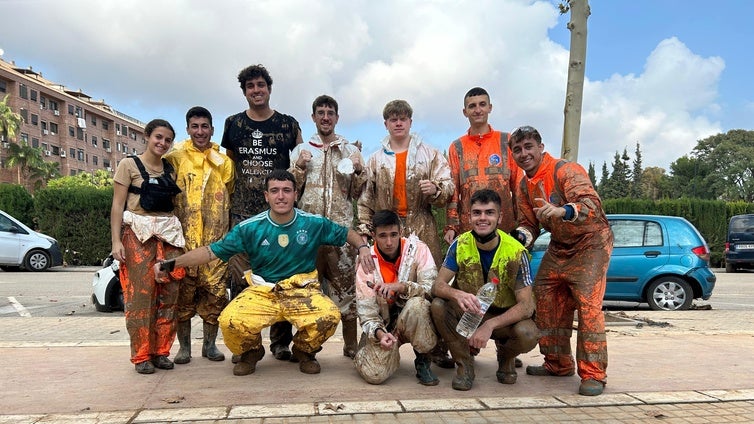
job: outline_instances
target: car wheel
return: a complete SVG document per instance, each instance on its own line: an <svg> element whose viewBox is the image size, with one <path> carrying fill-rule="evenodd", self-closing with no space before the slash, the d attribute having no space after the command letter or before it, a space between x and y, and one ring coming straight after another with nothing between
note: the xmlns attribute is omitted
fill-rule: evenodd
<svg viewBox="0 0 754 424"><path fill-rule="evenodd" d="M736 273L737 271L736 267L733 264L726 262L725 269L726 269L726 273Z"/></svg>
<svg viewBox="0 0 754 424"><path fill-rule="evenodd" d="M26 254L24 261L24 268L31 271L43 271L47 270L50 266L51 262L51 257L47 252L40 250L34 250Z"/></svg>
<svg viewBox="0 0 754 424"><path fill-rule="evenodd" d="M92 294L92 295L91 299L96 311L101 312L112 312L111 308L110 308L105 305L99 303L95 294Z"/></svg>
<svg viewBox="0 0 754 424"><path fill-rule="evenodd" d="M20 266L9 266L3 265L5 266L0 266L0 270L1 269L6 272L17 272L21 270Z"/></svg>
<svg viewBox="0 0 754 424"><path fill-rule="evenodd" d="M671 311L678 310L685 310L689 308L693 300L693 291L688 283L679 277L670 276L660 278L651 283L647 292L647 299L650 309Z"/></svg>
<svg viewBox="0 0 754 424"><path fill-rule="evenodd" d="M122 288L118 277L114 276L108 284L106 299L107 306L111 311L116 310L120 311L124 309Z"/></svg>

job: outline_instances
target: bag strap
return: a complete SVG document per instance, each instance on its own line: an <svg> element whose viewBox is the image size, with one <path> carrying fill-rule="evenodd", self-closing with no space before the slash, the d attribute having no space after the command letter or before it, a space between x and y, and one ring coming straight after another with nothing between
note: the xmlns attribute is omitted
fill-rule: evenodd
<svg viewBox="0 0 754 424"><path fill-rule="evenodd" d="M127 156L132 159L135 163L144 181L149 181L149 176L141 160L135 155ZM141 188L133 185L128 186L128 192L136 194L141 194ZM165 161L164 157L162 161Z"/></svg>

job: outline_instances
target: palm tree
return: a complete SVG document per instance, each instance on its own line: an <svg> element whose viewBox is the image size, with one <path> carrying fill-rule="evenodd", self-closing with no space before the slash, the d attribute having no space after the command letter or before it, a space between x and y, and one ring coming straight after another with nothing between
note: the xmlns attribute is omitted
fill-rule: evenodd
<svg viewBox="0 0 754 424"><path fill-rule="evenodd" d="M47 182L52 179L61 177L60 168L60 164L57 162L43 162L41 167L31 168L30 173L30 179L35 180L34 185L35 190L40 188Z"/></svg>
<svg viewBox="0 0 754 424"><path fill-rule="evenodd" d="M38 148L34 148L24 143L25 144L10 143L9 147L9 151L6 163L6 168L12 168L17 167L18 183L20 186L22 173L25 177L27 171L38 169L44 166L44 161L42 155L42 150Z"/></svg>
<svg viewBox="0 0 754 424"><path fill-rule="evenodd" d="M4 140L8 142L15 140L17 132L21 125L22 121L21 116L13 111L7 103L9 95L6 95L0 103L0 135L2 135Z"/></svg>

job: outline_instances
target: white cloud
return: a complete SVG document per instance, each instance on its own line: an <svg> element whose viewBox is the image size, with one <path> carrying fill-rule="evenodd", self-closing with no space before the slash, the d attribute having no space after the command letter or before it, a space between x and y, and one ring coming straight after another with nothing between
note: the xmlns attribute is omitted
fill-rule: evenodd
<svg viewBox="0 0 754 424"><path fill-rule="evenodd" d="M499 0L370 1L234 0L211 2L192 0L165 2L138 0L119 2L80 0L75 3L41 0L4 2L0 39L6 60L16 60L19 66L33 66L47 77L106 101L121 111L145 121L158 116L169 118L177 128L182 128L185 109L196 104L207 106L215 114L216 139L220 139L223 118L247 107L236 80L237 72L249 64L263 63L273 75L272 107L296 117L303 124L306 139L313 130L309 117L311 101L322 92L334 95L341 105L340 133L365 143L365 153L371 153L385 133L380 115L385 102L395 98L407 99L414 108L414 130L443 151L452 140L466 130L468 124L461 114L463 93L475 85L489 90L494 107L491 124L504 131L526 123L540 128L549 151L559 156L569 50L547 38L549 30L566 24L552 1ZM645 166L663 166L691 150L699 139L721 131L715 117L721 113L717 90L724 64L720 57L703 58L690 51L678 38L662 39L648 56L641 75L626 74L617 68L608 80L585 82L579 162L611 163L614 152L627 148L632 156L637 141L641 143ZM587 57L588 66L601 58ZM39 30L28 31L30 24Z"/></svg>

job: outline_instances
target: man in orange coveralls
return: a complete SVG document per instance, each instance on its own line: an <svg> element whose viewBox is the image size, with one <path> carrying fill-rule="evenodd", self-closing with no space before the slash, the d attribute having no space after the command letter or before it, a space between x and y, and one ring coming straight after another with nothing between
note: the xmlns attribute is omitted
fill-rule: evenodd
<svg viewBox="0 0 754 424"><path fill-rule="evenodd" d="M606 282L606 273L613 246L613 235L601 205L601 201L583 167L576 163L556 159L544 151L541 135L534 127L525 126L517 129L511 135L510 146L514 159L526 176L518 187L519 234L528 248L539 233L540 225L552 233L552 238L535 278L534 290L536 298L536 322L542 334L539 343L544 362L543 366L527 366L526 374L541 376L572 376L577 365L581 381L579 393L588 397L602 394L606 383L607 351L604 317L601 311ZM578 325L576 365L572 356L570 347L574 310L578 310Z"/></svg>
<svg viewBox="0 0 754 424"><path fill-rule="evenodd" d="M517 226L515 194L517 184L523 174L514 161L508 147L509 134L494 130L488 122L489 115L493 109L488 92L484 88L474 87L465 94L462 113L468 120L470 125L467 133L451 143L448 150L448 160L451 172L451 177L456 189L446 206L446 222L444 239L449 246L459 234L472 230L470 215L470 200L473 193L481 189L491 189L498 193L501 199L501 219L498 224L498 228L509 234ZM448 363L436 361L439 366L453 368L453 362ZM448 351L442 340L439 345L441 350ZM516 358L516 367L522 367L521 359ZM443 356L436 354L434 359Z"/></svg>

